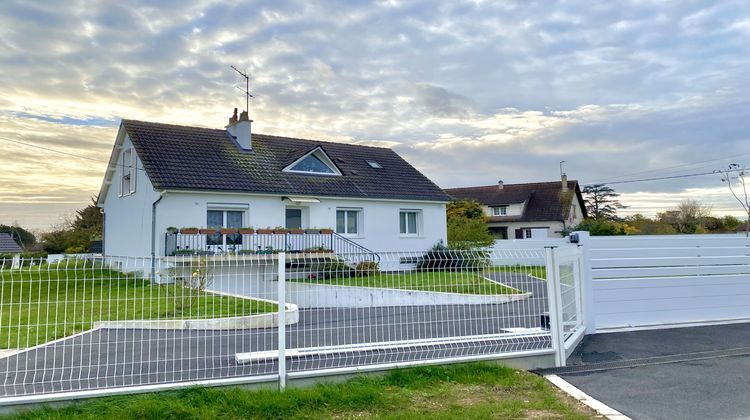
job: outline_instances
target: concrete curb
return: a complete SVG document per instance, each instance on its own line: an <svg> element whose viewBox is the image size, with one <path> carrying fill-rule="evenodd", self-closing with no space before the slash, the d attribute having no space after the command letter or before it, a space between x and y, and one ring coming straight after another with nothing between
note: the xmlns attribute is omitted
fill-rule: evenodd
<svg viewBox="0 0 750 420"><path fill-rule="evenodd" d="M112 329L118 328L137 329L162 329L185 330L222 330L245 329L267 328L278 327L279 321L277 312L234 317L202 319L167 320L133 320L111 321L100 321L93 324L93 328ZM296 324L299 320L299 309L297 305L291 304L286 304L286 325L291 325Z"/></svg>
<svg viewBox="0 0 750 420"><path fill-rule="evenodd" d="M598 400L590 396L579 389L562 378L556 375L545 375L544 377L555 386L567 394L594 410L599 414L611 420L631 420L631 418L610 407Z"/></svg>

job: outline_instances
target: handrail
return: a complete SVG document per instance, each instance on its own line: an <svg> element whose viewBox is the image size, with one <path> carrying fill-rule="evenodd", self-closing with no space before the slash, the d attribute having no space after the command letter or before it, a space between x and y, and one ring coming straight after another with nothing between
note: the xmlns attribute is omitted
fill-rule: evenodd
<svg viewBox="0 0 750 420"><path fill-rule="evenodd" d="M379 264L380 262L380 256L373 251L352 240L334 232L335 233L331 233L332 237L355 249L350 252L339 252L336 247L332 246L334 252L338 254L369 254L374 258L371 260Z"/></svg>

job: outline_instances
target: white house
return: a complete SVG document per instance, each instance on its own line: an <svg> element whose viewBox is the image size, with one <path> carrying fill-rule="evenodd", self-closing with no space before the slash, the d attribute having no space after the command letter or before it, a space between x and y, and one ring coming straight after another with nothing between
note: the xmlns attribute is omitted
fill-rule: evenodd
<svg viewBox="0 0 750 420"><path fill-rule="evenodd" d="M444 191L455 199L464 199L475 200L482 204L488 219L489 229L497 239L540 239L558 237L578 224L586 217L586 209L578 182L574 180L569 181L564 174L560 181L516 184L505 184L501 181L496 185L447 189Z"/></svg>
<svg viewBox="0 0 750 420"><path fill-rule="evenodd" d="M200 249L210 252L227 252L268 248L281 249L330 248L355 243L362 249L377 251L425 250L447 237L445 207L450 197L391 149L257 134L251 132L251 123L245 111L238 118L236 110L225 129L214 129L125 120L121 123L100 192L98 205L104 212L104 253L111 256L168 256L181 248ZM255 235L220 234L167 235L168 227L229 228L255 227ZM291 229L331 228L336 233L324 235L266 235L261 242L260 228L283 228Z"/></svg>

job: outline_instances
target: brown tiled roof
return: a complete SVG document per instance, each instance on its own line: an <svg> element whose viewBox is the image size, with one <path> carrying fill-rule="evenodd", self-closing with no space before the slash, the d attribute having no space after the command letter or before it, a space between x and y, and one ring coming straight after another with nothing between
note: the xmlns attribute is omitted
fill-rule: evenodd
<svg viewBox="0 0 750 420"><path fill-rule="evenodd" d="M519 216L505 216L491 217L490 221L504 222L517 221L537 221L564 220L568 218L571 205L575 196L578 200L585 217L585 208L578 182L574 180L568 180L568 192L563 193L561 181L551 182L516 184L505 184L501 190L498 185L445 189L446 193L455 199L466 199L475 200L487 206L494 206L526 203L523 214Z"/></svg>
<svg viewBox="0 0 750 420"><path fill-rule="evenodd" d="M149 178L156 189L236 191L262 193L421 200L436 201L450 201L449 197L436 185L392 150L384 148L256 134L252 135L252 151L243 151L225 130L173 125L123 119L122 125L129 136ZM344 176L323 176L282 172L282 168L316 147L321 147L342 172ZM383 165L381 169L371 168L365 160L374 160Z"/></svg>
<svg viewBox="0 0 750 420"><path fill-rule="evenodd" d="M19 253L23 251L21 247L14 241L9 233L0 233L0 253Z"/></svg>

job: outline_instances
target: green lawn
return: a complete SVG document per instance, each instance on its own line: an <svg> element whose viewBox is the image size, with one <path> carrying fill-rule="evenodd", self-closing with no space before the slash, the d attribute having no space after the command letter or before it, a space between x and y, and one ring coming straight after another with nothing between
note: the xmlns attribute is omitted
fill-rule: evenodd
<svg viewBox="0 0 750 420"><path fill-rule="evenodd" d="M78 262L77 265L45 265L17 270L0 270L0 348L25 348L90 329L94 321L214 318L247 315L278 310L276 305L260 301L217 295L205 292L191 293L187 288L174 285L154 285L132 274L126 274L89 263Z"/></svg>
<svg viewBox="0 0 750 420"><path fill-rule="evenodd" d="M235 387L221 388L198 388L154 394L145 394L103 398L78 402L59 408L38 408L10 416L16 419L101 419L105 418L128 419L290 419L294 418L315 419L347 418L432 419L483 419L487 418L510 419L537 419L544 418L567 419L584 419L599 418L594 412L557 390L542 377L496 365L476 363L443 367L424 367L394 371L384 376L359 377L341 384L323 384L308 388L289 389L282 393L273 390L255 391Z"/></svg>
<svg viewBox="0 0 750 420"><path fill-rule="evenodd" d="M522 293L519 290L490 281L484 278L484 273L480 271L454 271L445 270L439 271L402 272L396 273L377 273L365 276L321 278L306 278L289 280L299 282L334 285L369 287L441 292L489 295Z"/></svg>

